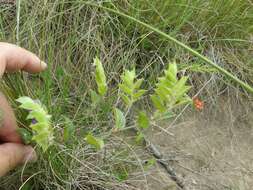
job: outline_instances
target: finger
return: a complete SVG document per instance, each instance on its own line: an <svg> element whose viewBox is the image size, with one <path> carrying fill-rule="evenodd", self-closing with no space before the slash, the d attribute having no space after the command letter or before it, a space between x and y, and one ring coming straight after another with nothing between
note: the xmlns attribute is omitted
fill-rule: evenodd
<svg viewBox="0 0 253 190"><path fill-rule="evenodd" d="M0 93L0 103L1 115L0 134L0 141L5 142L12 142L21 143L22 141L18 133L17 134L17 129L18 127L16 121L15 116L13 112L6 99L2 93Z"/></svg>
<svg viewBox="0 0 253 190"><path fill-rule="evenodd" d="M13 169L17 166L21 164L23 164L30 161L35 161L36 159L36 154L34 150L31 146L27 146L19 144L11 143L8 143L0 145L0 177L4 175L8 172Z"/></svg>
<svg viewBox="0 0 253 190"><path fill-rule="evenodd" d="M42 61L34 54L26 50L15 45L0 42L0 76L2 76L5 71L12 72L20 70L23 70L32 73L36 73L42 71L47 67L46 63Z"/></svg>

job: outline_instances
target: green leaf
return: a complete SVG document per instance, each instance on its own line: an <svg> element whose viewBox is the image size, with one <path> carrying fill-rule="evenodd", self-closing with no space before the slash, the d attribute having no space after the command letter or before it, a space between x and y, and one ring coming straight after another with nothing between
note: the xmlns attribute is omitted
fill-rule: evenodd
<svg viewBox="0 0 253 190"><path fill-rule="evenodd" d="M103 66L101 62L97 56L94 60L94 64L96 67L95 74L95 78L97 85L99 94L102 96L104 96L105 95L107 91L107 87L106 78Z"/></svg>
<svg viewBox="0 0 253 190"><path fill-rule="evenodd" d="M159 78L158 82L154 91L154 95L151 95L151 99L154 105L154 106L158 111L157 115L159 115L165 112L166 111L170 111L181 103L183 104L187 102L186 101L182 101L180 100L184 100L185 97L189 97L186 95L190 88L190 86L186 86L186 84L188 77L183 76L179 81L177 78L177 66L175 62L171 63L170 63L168 68L165 72L165 76Z"/></svg>
<svg viewBox="0 0 253 190"><path fill-rule="evenodd" d="M127 85L123 84L119 84L119 88L126 94L131 96L133 93L133 89L130 89Z"/></svg>
<svg viewBox="0 0 253 190"><path fill-rule="evenodd" d="M98 104L101 100L101 98L95 91L91 90L90 89L90 94L92 103L92 107L93 106L99 105Z"/></svg>
<svg viewBox="0 0 253 190"><path fill-rule="evenodd" d="M86 135L85 139L87 143L95 147L97 151L98 150L101 150L104 146L104 141L101 139L95 137L91 134L87 134L89 135Z"/></svg>
<svg viewBox="0 0 253 190"><path fill-rule="evenodd" d="M20 135L25 145L26 144L30 144L32 140L32 133L28 130L24 128L18 128L18 130L17 130L19 135Z"/></svg>
<svg viewBox="0 0 253 190"><path fill-rule="evenodd" d="M191 98L186 96L187 97L183 97L179 99L175 106L178 106L186 104L192 103L193 101Z"/></svg>
<svg viewBox="0 0 253 190"><path fill-rule="evenodd" d="M129 97L124 94L122 94L120 95L126 105L130 106L132 103L132 102Z"/></svg>
<svg viewBox="0 0 253 190"><path fill-rule="evenodd" d="M136 77L135 70L130 71L128 70L127 70L121 75L122 83L118 85L121 91L121 97L126 105L130 106L131 105L140 98L141 98L146 91L147 90L140 89L140 87L143 81L143 79L138 79L134 84L134 81Z"/></svg>
<svg viewBox="0 0 253 190"><path fill-rule="evenodd" d="M48 131L44 129L47 127L47 122L39 122L35 124L31 124L30 127L37 133L46 132Z"/></svg>
<svg viewBox="0 0 253 190"><path fill-rule="evenodd" d="M188 77L184 77L186 76L183 77L179 80L175 86L178 93L179 92L180 92L185 85L187 80L188 80Z"/></svg>
<svg viewBox="0 0 253 190"><path fill-rule="evenodd" d="M158 119L163 119L161 120L166 119L167 119L167 120L172 118L176 116L172 111L166 111L161 114L161 112L158 117L160 118Z"/></svg>
<svg viewBox="0 0 253 190"><path fill-rule="evenodd" d="M35 109L37 110L30 111L27 117L27 119L32 119L36 118L36 121L39 122L49 122L50 118L49 119L46 115L48 114L42 109Z"/></svg>
<svg viewBox="0 0 253 190"><path fill-rule="evenodd" d="M27 102L34 103L34 99L33 101L30 97L24 96L22 97L18 97L20 98L16 99L16 101L22 104L27 103Z"/></svg>
<svg viewBox="0 0 253 190"><path fill-rule="evenodd" d="M143 81L143 79L138 79L134 84L134 88L137 89L139 89Z"/></svg>
<svg viewBox="0 0 253 190"><path fill-rule="evenodd" d="M179 89L176 95L177 101L183 97L187 95L185 94L192 88L189 86L185 86L181 87L180 91Z"/></svg>
<svg viewBox="0 0 253 190"><path fill-rule="evenodd" d="M137 126L140 128L145 129L149 127L149 119L146 113L147 112L141 111L140 111L138 115L137 122Z"/></svg>
<svg viewBox="0 0 253 190"><path fill-rule="evenodd" d="M33 140L38 144L39 144L44 152L47 150L52 143L53 138L52 140L52 138L48 138L50 133L48 131L44 131L39 133L38 134L33 136L32 140Z"/></svg>
<svg viewBox="0 0 253 190"><path fill-rule="evenodd" d="M122 80L127 84L125 85L129 85L128 86L133 88L133 83L136 76L135 74L135 70L129 71L130 70L126 70L124 74L121 76Z"/></svg>
<svg viewBox="0 0 253 190"><path fill-rule="evenodd" d="M146 90L138 90L135 94L134 92L133 98L135 101L142 97L146 92Z"/></svg>
<svg viewBox="0 0 253 190"><path fill-rule="evenodd" d="M166 110L166 108L160 100L158 96L156 95L151 95L151 99L156 109L157 109L162 112Z"/></svg>
<svg viewBox="0 0 253 190"><path fill-rule="evenodd" d="M155 90L155 92L162 101L166 101L168 97L169 96L173 95L172 89L173 91L173 89L168 87L161 81L160 80L159 84Z"/></svg>
<svg viewBox="0 0 253 190"><path fill-rule="evenodd" d="M68 142L69 141L74 137L75 133L76 126L73 123L68 117L64 116L64 127L63 136L64 142Z"/></svg>
<svg viewBox="0 0 253 190"><path fill-rule="evenodd" d="M144 134L140 132L138 132L136 138L135 139L136 143L142 143L144 139Z"/></svg>
<svg viewBox="0 0 253 190"><path fill-rule="evenodd" d="M22 104L18 107L28 110L32 110L39 109L40 107L40 105L30 98L25 96L23 97L21 97L15 100L18 102Z"/></svg>
<svg viewBox="0 0 253 190"><path fill-rule="evenodd" d="M170 63L168 68L169 69L165 71L165 74L168 79L173 82L176 82L177 80L177 65L174 61L173 63Z"/></svg>
<svg viewBox="0 0 253 190"><path fill-rule="evenodd" d="M126 124L126 120L124 115L122 111L117 108L114 108L115 125L115 126L117 129L121 129L125 127Z"/></svg>

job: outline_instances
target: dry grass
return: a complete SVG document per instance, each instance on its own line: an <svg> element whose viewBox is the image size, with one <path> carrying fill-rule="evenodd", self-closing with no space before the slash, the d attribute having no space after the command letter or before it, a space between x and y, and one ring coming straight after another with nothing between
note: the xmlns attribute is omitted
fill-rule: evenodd
<svg viewBox="0 0 253 190"><path fill-rule="evenodd" d="M136 68L136 72L145 79L145 84L147 88L154 85L157 78L170 60L176 59L182 72L190 76L190 82L193 86L192 94L196 93L205 99L208 106L203 113L192 113L184 112L182 116L168 128L168 123L161 125L174 134L174 138L159 130L151 131L150 139L159 144L169 163L173 165L189 189L222 189L241 190L250 189L252 173L251 158L251 109L249 103L238 103L242 96L238 86L228 87L230 81L208 67L203 66L202 62L190 54L143 28L115 15L84 5L80 0L62 1L49 0L45 1L26 1L22 0L19 7L0 3L0 40L16 43L34 52L49 64L48 71L40 75L17 75L6 78L1 84L6 92L14 97L21 95L28 95L39 99L48 106L49 112L53 114L53 120L58 137L58 143L49 155L40 154L38 163L20 168L4 178L0 179L0 189L16 190L27 180L26 189L137 189L171 189L176 188L161 168L157 166L148 171L144 170L145 162L150 158L144 148L131 144L127 138L130 134L124 136L117 134L106 140L106 146L104 150L96 153L83 140L84 134L90 131L102 137L108 137L108 131L113 125L110 110L106 113L90 108L89 89L94 88L93 67L91 63L93 58L98 54L104 64L111 90L106 100L109 104L117 100L115 86L119 79L119 75L124 68ZM104 4L108 6L114 6L166 32L207 56L221 66L226 68L243 80L252 84L252 21L253 7L251 1L211 1L193 0L190 5L188 0L172 1L148 0L114 1L114 5ZM67 116L77 127L78 133L71 143L64 144L61 140L62 128L64 124L63 116ZM121 181L116 179L119 174L126 169L129 173L128 179ZM225 93L223 101L217 101L216 97ZM224 101L228 96L235 96L234 100ZM139 105L149 110L149 103ZM238 92L231 95L231 91Z"/></svg>

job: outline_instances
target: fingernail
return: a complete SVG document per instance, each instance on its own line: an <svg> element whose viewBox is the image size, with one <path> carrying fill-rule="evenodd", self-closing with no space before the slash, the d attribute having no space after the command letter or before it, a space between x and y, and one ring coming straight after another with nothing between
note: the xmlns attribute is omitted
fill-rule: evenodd
<svg viewBox="0 0 253 190"><path fill-rule="evenodd" d="M43 70L47 68L47 64L43 61L40 62L40 63Z"/></svg>
<svg viewBox="0 0 253 190"><path fill-rule="evenodd" d="M30 146L28 146L24 149L27 149L25 151L25 155L23 161L23 163L31 162L35 162L37 160L37 156L35 150Z"/></svg>

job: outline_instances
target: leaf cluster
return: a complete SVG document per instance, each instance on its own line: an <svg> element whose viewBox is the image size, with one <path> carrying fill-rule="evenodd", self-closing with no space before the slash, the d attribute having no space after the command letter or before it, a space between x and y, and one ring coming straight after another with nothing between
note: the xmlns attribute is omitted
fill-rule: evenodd
<svg viewBox="0 0 253 190"><path fill-rule="evenodd" d="M136 74L134 69L132 70L125 70L125 72L121 75L121 79L122 81L119 85L120 91L121 89L121 93L120 95L122 99L127 106L130 106L139 99L145 94L146 90L140 88L143 81L143 79L136 79Z"/></svg>
<svg viewBox="0 0 253 190"><path fill-rule="evenodd" d="M28 111L29 112L26 119L28 120L32 120L30 127L32 129L33 133L32 140L36 142L43 150L45 152L52 143L54 138L53 133L53 129L50 122L51 115L48 114L46 109L45 108L41 103L30 98L30 97L25 96L17 99L16 101L20 103L21 104L19 107Z"/></svg>
<svg viewBox="0 0 253 190"><path fill-rule="evenodd" d="M179 79L177 77L177 67L176 63L170 63L168 69L164 71L165 75L162 77L160 77L158 82L154 91L155 91L153 95L151 95L151 99L155 107L160 113L164 113L179 105L186 104L184 103L189 103L191 100L187 94L191 87L186 85L186 83L188 79L188 77L184 76Z"/></svg>

